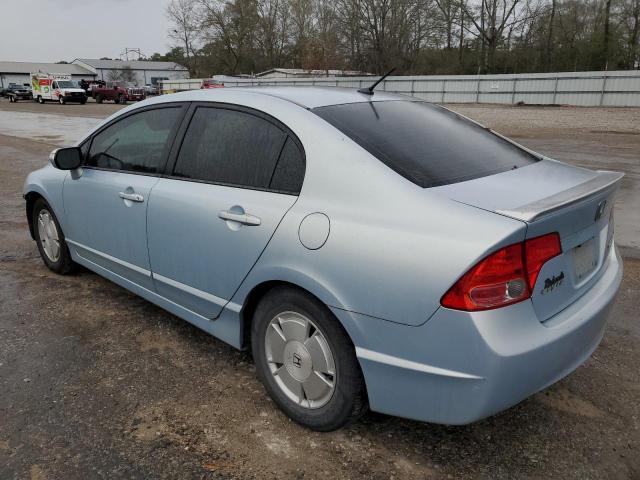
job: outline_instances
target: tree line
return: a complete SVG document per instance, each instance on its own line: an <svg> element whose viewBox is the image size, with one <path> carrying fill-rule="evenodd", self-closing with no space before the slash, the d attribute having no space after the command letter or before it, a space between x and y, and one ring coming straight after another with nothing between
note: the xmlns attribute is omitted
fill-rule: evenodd
<svg viewBox="0 0 640 480"><path fill-rule="evenodd" d="M166 13L171 22L170 36L174 46L166 55L154 54L150 59L175 61L186 66L194 78L218 74L254 74L274 67L326 70L331 69L352 70L380 74L395 66L397 74L458 74L635 69L640 68L640 0L243 0L171 0Z"/></svg>

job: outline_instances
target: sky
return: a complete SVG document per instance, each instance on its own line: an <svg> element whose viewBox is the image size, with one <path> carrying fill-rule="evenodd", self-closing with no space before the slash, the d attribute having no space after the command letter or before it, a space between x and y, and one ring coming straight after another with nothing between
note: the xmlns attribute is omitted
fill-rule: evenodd
<svg viewBox="0 0 640 480"><path fill-rule="evenodd" d="M125 47L141 49L142 53L149 56L155 52L166 53L169 49L170 40L167 35L170 25L165 13L169 0L30 0L26 3L18 0L0 0L0 6L9 3L27 8L20 14L8 14L7 8L1 8L0 21L0 61L56 62L64 60L70 62L76 58L119 58Z"/></svg>

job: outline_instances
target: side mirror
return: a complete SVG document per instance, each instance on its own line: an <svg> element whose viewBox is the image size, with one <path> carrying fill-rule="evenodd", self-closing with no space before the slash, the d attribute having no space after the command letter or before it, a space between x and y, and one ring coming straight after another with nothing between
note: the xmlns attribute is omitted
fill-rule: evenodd
<svg viewBox="0 0 640 480"><path fill-rule="evenodd" d="M51 163L57 168L63 170L71 170L79 168L82 164L82 154L79 147L66 147L57 149L51 152L50 157Z"/></svg>

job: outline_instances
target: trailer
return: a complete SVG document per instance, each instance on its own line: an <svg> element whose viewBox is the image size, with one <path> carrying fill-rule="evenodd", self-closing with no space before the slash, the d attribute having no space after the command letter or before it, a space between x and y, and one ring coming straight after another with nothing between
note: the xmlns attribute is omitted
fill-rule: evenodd
<svg viewBox="0 0 640 480"><path fill-rule="evenodd" d="M200 89L202 85L202 79L178 79L174 80L162 80L158 82L159 86L159 90L160 94L170 94L179 92L184 91Z"/></svg>
<svg viewBox="0 0 640 480"><path fill-rule="evenodd" d="M160 94L168 94L191 90L215 88L220 88L224 87L224 82L213 78L208 79L189 79L167 80L163 80L159 82L159 86Z"/></svg>

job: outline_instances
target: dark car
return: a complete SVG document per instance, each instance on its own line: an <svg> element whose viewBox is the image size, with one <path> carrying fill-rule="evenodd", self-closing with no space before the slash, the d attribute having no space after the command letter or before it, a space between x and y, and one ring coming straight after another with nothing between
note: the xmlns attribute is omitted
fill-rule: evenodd
<svg viewBox="0 0 640 480"><path fill-rule="evenodd" d="M31 87L17 84L10 84L4 95L9 98L10 102L16 102L19 100L32 100L32 92Z"/></svg>
<svg viewBox="0 0 640 480"><path fill-rule="evenodd" d="M13 83L9 83L9 85L5 87L0 88L0 97L7 97L10 89L14 87L20 86L18 85L20 84Z"/></svg>

